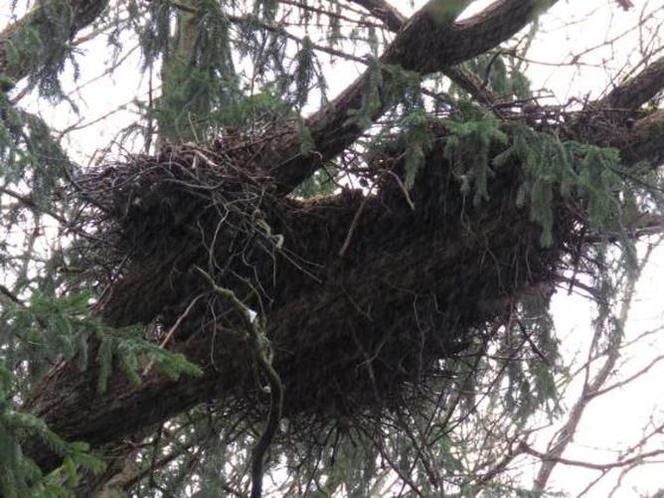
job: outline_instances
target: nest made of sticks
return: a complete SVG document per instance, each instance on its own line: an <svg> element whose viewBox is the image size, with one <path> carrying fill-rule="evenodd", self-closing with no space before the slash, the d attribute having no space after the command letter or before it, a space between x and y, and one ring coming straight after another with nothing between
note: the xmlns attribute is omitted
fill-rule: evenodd
<svg viewBox="0 0 664 498"><path fill-rule="evenodd" d="M108 243L87 250L113 270L100 272L97 277L111 288L99 304L101 318L113 325L157 323L167 331L187 310L171 346L193 340L205 345L193 359L219 372L221 394L251 418L263 419L268 406L255 369L237 332L240 323L236 312L190 270L198 266L266 318L266 331L285 393L284 415L292 420L327 422L344 418L369 417L423 399L432 379L451 375L449 364L478 338L487 336L515 310L520 294L543 284L550 284L563 269L566 256L578 250L584 222L561 201L556 207L553 228L554 245L544 248L539 243L541 228L530 220L528 210L515 202L521 174L517 163L501 169L491 182L489 199L474 207L462 192L442 152L443 138L435 143L411 191L403 188L403 153L381 158L375 169L376 193L347 190L333 196L302 200L277 195L272 179L254 166L260 162L255 143L236 135L207 147L194 145L168 146L156 156L139 155L78 178L86 199L95 207L93 220L98 236Z"/></svg>

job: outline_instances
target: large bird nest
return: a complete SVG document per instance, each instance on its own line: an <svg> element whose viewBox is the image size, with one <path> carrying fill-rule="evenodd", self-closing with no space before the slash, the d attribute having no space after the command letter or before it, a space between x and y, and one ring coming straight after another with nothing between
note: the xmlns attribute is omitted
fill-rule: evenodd
<svg viewBox="0 0 664 498"><path fill-rule="evenodd" d="M562 201L554 200L553 246L540 246L541 226L531 221L527 206L518 206L516 195L523 178L518 164L503 166L490 183L489 198L476 207L463 193L443 154L443 138L436 140L412 189L406 193L403 181L404 160L398 149L373 160L375 187L371 193L349 189L332 196L301 200L277 195L271 177L252 166L259 163L257 144L238 135L205 147L192 145L168 146L156 156L137 155L80 178L79 184L94 209L98 235L105 243L88 249L103 264L97 278L109 288L98 304L99 315L111 325L150 324L154 341L162 341L164 333L177 324L177 330L167 347L186 350L192 360L219 372L219 394L248 417L265 418L268 397L241 334L242 324L236 310L191 269L197 266L224 288L231 289L251 309L265 317L275 367L285 388L284 416L293 421L323 421L369 416L424 399L433 379L451 375L450 363L471 345L483 339L514 311L523 292L553 281L562 270L566 256L579 248L584 221Z"/></svg>

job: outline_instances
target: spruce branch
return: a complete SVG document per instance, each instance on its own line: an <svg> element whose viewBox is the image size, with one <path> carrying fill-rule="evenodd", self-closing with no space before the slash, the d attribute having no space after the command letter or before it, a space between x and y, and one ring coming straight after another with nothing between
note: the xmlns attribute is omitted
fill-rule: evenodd
<svg viewBox="0 0 664 498"><path fill-rule="evenodd" d="M277 25L266 22L253 15L246 15L242 16L232 15L226 15L226 19L230 22L238 25L251 26L271 32L300 44L305 42L304 38L291 33L282 26ZM365 58L355 56L340 50L314 43L309 42L312 49L332 56L350 60L363 64L368 63ZM174 0L168 2L174 7L184 12L192 14L198 14L198 9L181 3Z"/></svg>
<svg viewBox="0 0 664 498"><path fill-rule="evenodd" d="M57 2L51 1L38 2L34 8L24 16L16 21L7 25L0 33L0 73L11 78L17 82L32 73L36 73L44 68L40 65L47 62L45 57L41 56L37 57L36 64L32 60L31 63L11 64L8 58L7 47L11 47L21 40L27 31L37 29L53 9ZM67 0L67 4L72 14L68 40L47 40L52 43L67 43L74 39L78 32L92 24L106 8L109 0Z"/></svg>

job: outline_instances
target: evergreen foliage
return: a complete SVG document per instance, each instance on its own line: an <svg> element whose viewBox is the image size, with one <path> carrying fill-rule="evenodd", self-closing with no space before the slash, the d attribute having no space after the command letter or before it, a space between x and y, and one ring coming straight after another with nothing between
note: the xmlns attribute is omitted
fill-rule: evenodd
<svg viewBox="0 0 664 498"><path fill-rule="evenodd" d="M12 397L16 395L13 384L13 374L4 365L0 365L0 464L3 470L0 480L0 491L3 496L15 498L23 497L72 496L79 479L79 469L98 473L102 472L105 466L103 461L89 454L88 444L81 442L65 442L57 435L48 429L42 420L30 414L13 408ZM52 451L63 458L63 465L44 476L38 466L22 453L20 441L27 436L37 437Z"/></svg>

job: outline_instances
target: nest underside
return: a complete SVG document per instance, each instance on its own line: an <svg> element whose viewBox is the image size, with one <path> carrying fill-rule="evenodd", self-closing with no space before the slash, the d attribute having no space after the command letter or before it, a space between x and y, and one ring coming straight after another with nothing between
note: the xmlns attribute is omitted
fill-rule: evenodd
<svg viewBox="0 0 664 498"><path fill-rule="evenodd" d="M87 256L100 264L97 278L111 289L99 304L100 314L107 323L118 326L136 323L152 324L151 330L166 331L188 310L168 348L186 350L191 360L218 374L220 396L250 417L264 419L269 399L248 348L237 311L207 285L192 268L198 267L214 278L218 285L232 290L248 307L264 316L275 368L285 388L284 416L292 420L375 419L376 414L426 400L445 381L455 378L454 362L463 361L464 354L491 335L516 311L521 294L552 283L564 268L567 256L577 248L582 227L562 201L554 208L553 246L540 246L541 227L531 221L526 207L517 205L516 197L520 179L519 164L502 167L491 182L488 198L476 206L464 192L443 156L441 143L434 145L411 191L403 190L403 160L389 161L389 172L377 170L372 194L349 189L332 196L301 200L276 195L272 180L250 165L257 160L238 138L237 143L217 143L209 148L187 145L169 147L156 156L136 156L78 179L88 201L96 207L92 222L104 244L86 246Z"/></svg>

